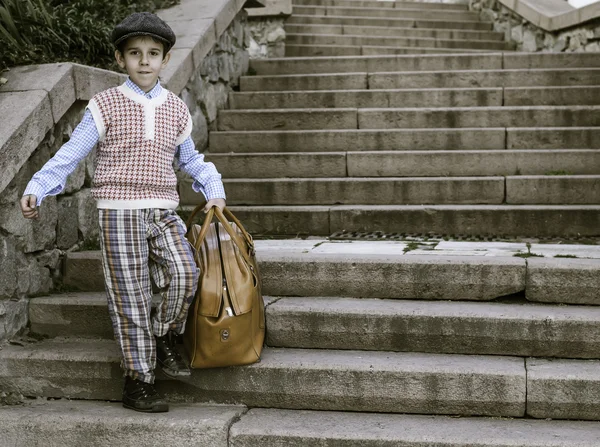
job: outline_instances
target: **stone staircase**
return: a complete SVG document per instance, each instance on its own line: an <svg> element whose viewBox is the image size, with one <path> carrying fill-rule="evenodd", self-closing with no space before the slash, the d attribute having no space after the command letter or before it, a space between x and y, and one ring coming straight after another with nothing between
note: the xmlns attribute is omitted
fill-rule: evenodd
<svg viewBox="0 0 600 447"><path fill-rule="evenodd" d="M229 109L220 111L217 130L210 133L209 157L225 176L229 203L256 235L330 235L340 231L446 235L565 237L598 236L600 223L600 58L595 53L513 53L490 23L480 22L464 5L432 3L303 0L295 3L293 16L286 22L288 58L251 61L254 75L241 78L240 91L230 94ZM182 194L182 204L192 205L196 199L188 186Z"/></svg>
<svg viewBox="0 0 600 447"><path fill-rule="evenodd" d="M267 338L261 362L250 366L196 371L190 379L175 381L158 374L158 388L174 405L168 414L144 415L120 408L122 381L118 355L106 309L99 252L67 253L64 266L64 294L30 300L31 335L0 348L0 391L31 397L24 406L0 407L0 446L151 445L258 447L270 446L543 447L600 446L600 307L598 260L523 258L503 255L463 256L403 253L404 244L369 247L310 239L256 241L266 302ZM600 203L600 133L599 120L600 58L595 54L518 54L508 52L499 35L460 5L440 3L295 0L294 13L288 22L288 59L253 61L255 75L242 78L240 91L230 95L230 109L219 112L218 129L210 134L210 156L223 174L232 211L257 235L329 235L340 230L455 235L598 236ZM182 187L182 203L190 207L198 199Z"/></svg>

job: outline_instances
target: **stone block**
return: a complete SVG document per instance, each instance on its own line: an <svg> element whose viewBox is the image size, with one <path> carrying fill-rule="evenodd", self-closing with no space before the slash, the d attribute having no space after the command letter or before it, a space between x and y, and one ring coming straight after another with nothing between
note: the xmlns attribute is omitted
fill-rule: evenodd
<svg viewBox="0 0 600 447"><path fill-rule="evenodd" d="M230 447L254 447L258 445L280 446L300 444L304 447L338 446L367 447L421 447L447 444L456 447L495 447L500 446L559 447L579 447L582 443L592 446L600 436L600 429L596 423L565 421L538 421L522 419L432 417L428 416L338 412L304 411L253 408L230 428Z"/></svg>
<svg viewBox="0 0 600 447"><path fill-rule="evenodd" d="M600 151L580 150L507 150L489 151L379 151L347 152L348 177L366 177L457 176L508 175L519 173L523 175L542 175L549 171L563 169L576 174L592 174L598 171L596 167L600 165Z"/></svg>
<svg viewBox="0 0 600 447"><path fill-rule="evenodd" d="M191 77L194 71L194 63L192 55L193 49L185 48L171 50L171 58L168 65L161 72L161 81L165 87L177 95L179 95Z"/></svg>
<svg viewBox="0 0 600 447"><path fill-rule="evenodd" d="M600 309L594 308L513 304L506 303L432 302L405 300L321 297L285 297L267 307L267 345L273 347L320 349L350 349L372 351L422 352L456 354L512 355L516 356L600 358Z"/></svg>
<svg viewBox="0 0 600 447"><path fill-rule="evenodd" d="M93 291L104 291L105 289L101 260L101 254L99 250L92 252L76 252L70 253L65 258L63 268L63 282L66 287L76 290Z"/></svg>
<svg viewBox="0 0 600 447"><path fill-rule="evenodd" d="M162 445L171 444L183 447L214 447L227 445L229 426L244 413L244 407L238 406L195 405L191 404L171 405L169 413L158 416L154 415L137 414L133 418L130 410L123 408L120 403L71 401L49 401L9 408L0 408L0 430L2 430L4 442L14 447L26 447L34 445L42 439L46 447L59 447L79 445Z"/></svg>
<svg viewBox="0 0 600 447"><path fill-rule="evenodd" d="M528 258L526 296L529 301L555 303L600 305L600 260L594 259L562 259Z"/></svg>
<svg viewBox="0 0 600 447"><path fill-rule="evenodd" d="M267 256L258 253L263 279L264 294L278 296L338 296L376 298L466 300L484 301L520 292L525 289L526 260L518 258L494 258L479 256L398 256L315 254L288 255L271 253Z"/></svg>
<svg viewBox="0 0 600 447"><path fill-rule="evenodd" d="M267 76L245 76L240 79L240 90L245 92L254 91L322 90L367 89L367 73L361 73L337 74L312 75L285 75L273 77Z"/></svg>
<svg viewBox="0 0 600 447"><path fill-rule="evenodd" d="M527 415L536 418L598 420L598 413L600 409L600 361L583 360L544 359L526 359L527 377Z"/></svg>
<svg viewBox="0 0 600 447"><path fill-rule="evenodd" d="M469 235L555 237L582 236L596 236L600 227L600 207L596 205L581 205L577 206L559 205L548 206L538 205L470 205L384 206L352 206L332 206L330 218L330 233L343 230L364 232L379 231L393 233L441 234L450 235Z"/></svg>
<svg viewBox="0 0 600 447"><path fill-rule="evenodd" d="M208 142L208 127L206 119L201 109L197 108L192 114L193 127L191 136L195 144L198 151L203 152L207 148Z"/></svg>
<svg viewBox="0 0 600 447"><path fill-rule="evenodd" d="M207 369L183 381L159 380L159 386L170 402L210 401L217 403L235 402L255 407L276 407L325 410L509 416L522 417L525 410L525 371L522 359L513 357L444 355L342 351L263 349L260 362L246 367ZM120 398L122 383L117 345L111 340L72 340L67 342L52 340L21 348L10 346L0 352L0 381L20 388L26 395L110 400Z"/></svg>
<svg viewBox="0 0 600 447"><path fill-rule="evenodd" d="M512 204L596 204L600 203L600 175L541 175L539 176L519 176L506 178L506 204Z"/></svg>
<svg viewBox="0 0 600 447"><path fill-rule="evenodd" d="M27 310L28 306L28 299L22 299L17 301L11 300L0 300L0 342L6 341L21 331L26 327L28 320Z"/></svg>
<svg viewBox="0 0 600 447"><path fill-rule="evenodd" d="M216 38L214 20L210 18L197 18L199 19L181 20L170 22L170 25L177 36L177 40L174 49L192 49L193 64L195 68L199 67L203 59L210 51L216 43Z"/></svg>
<svg viewBox="0 0 600 447"><path fill-rule="evenodd" d="M18 92L36 90L42 90L47 92L50 100L52 115L54 123L58 122L76 99L76 93L74 76L73 71L73 65L69 63L58 63L56 64L33 65L14 67L2 75L9 81L5 84L0 86L0 93L5 92Z"/></svg>
<svg viewBox="0 0 600 447"><path fill-rule="evenodd" d="M217 4L221 7L220 8L215 16L215 28L217 39L223 34L234 20L234 19L244 4L238 0L223 0Z"/></svg>
<svg viewBox="0 0 600 447"><path fill-rule="evenodd" d="M379 179L363 178L277 179L226 179L224 183L228 194L228 202L232 205L350 205L435 204L461 204L476 203L501 204L504 199L504 177L483 177L425 178L409 177L407 178L383 178Z"/></svg>
<svg viewBox="0 0 600 447"><path fill-rule="evenodd" d="M506 132L504 128L483 128L479 129L429 129L337 130L256 131L251 133L242 131L220 132L211 132L210 151L215 153L230 152L293 152L368 151L393 150L430 150L434 147L438 150L454 150L458 148L465 150L505 149Z"/></svg>
<svg viewBox="0 0 600 447"><path fill-rule="evenodd" d="M264 178L266 168L270 178L285 177L346 177L346 154L338 152L332 153L313 153L279 154L208 154L205 160L214 162L218 171L226 178Z"/></svg>
<svg viewBox="0 0 600 447"><path fill-rule="evenodd" d="M0 179L0 192L2 192L27 161L30 156L43 140L47 133L54 125L51 103L47 92L43 90L0 93L0 116L4 117L0 133L0 171L2 175Z"/></svg>
<svg viewBox="0 0 600 447"><path fill-rule="evenodd" d="M245 130L273 130L326 129L357 129L357 110L352 108L347 109L338 108L336 109L316 109L254 110L250 111L234 110L220 110L218 114L218 131Z"/></svg>
<svg viewBox="0 0 600 447"><path fill-rule="evenodd" d="M123 73L119 73L85 65L73 64L73 73L75 80L77 99L84 100L89 100L97 93L104 90L121 85L127 79L127 75Z"/></svg>
<svg viewBox="0 0 600 447"><path fill-rule="evenodd" d="M600 149L600 127L569 127L553 128L532 127L528 128L506 128L506 148L511 149Z"/></svg>
<svg viewBox="0 0 600 447"><path fill-rule="evenodd" d="M282 206L280 207L240 207L230 206L233 213L243 222L245 227L251 234L262 235L272 234L291 235L295 236L300 235L331 235L329 220L329 207L323 206L297 207Z"/></svg>
<svg viewBox="0 0 600 447"><path fill-rule="evenodd" d="M17 275L17 262L18 258L16 244L12 237L8 237L0 236L0 270L2 273L0 276L0 299L9 299L15 296L19 279Z"/></svg>
<svg viewBox="0 0 600 447"><path fill-rule="evenodd" d="M287 16L291 15L292 11L292 4L291 0L265 0L265 6L261 8L249 8L246 10L249 17L259 17L278 16L282 15Z"/></svg>

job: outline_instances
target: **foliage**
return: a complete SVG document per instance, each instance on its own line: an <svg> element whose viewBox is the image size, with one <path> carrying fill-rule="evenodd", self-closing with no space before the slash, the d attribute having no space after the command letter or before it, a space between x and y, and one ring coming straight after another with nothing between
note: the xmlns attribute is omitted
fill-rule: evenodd
<svg viewBox="0 0 600 447"><path fill-rule="evenodd" d="M0 70L13 66L67 61L106 68L115 68L114 59L114 50L110 38L113 27L129 14L142 11L151 11L176 5L180 0L18 0L0 0Z"/></svg>

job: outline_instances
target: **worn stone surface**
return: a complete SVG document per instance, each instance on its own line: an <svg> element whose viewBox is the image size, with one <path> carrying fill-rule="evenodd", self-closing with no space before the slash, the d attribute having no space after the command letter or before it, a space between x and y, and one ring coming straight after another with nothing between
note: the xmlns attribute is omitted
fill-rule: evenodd
<svg viewBox="0 0 600 447"><path fill-rule="evenodd" d="M570 419L597 420L600 409L600 394L599 390L600 376L600 362L596 360L573 360L555 359L551 360L526 358L527 378L527 414L532 417L537 418Z"/></svg>
<svg viewBox="0 0 600 447"><path fill-rule="evenodd" d="M525 411L525 371L523 359L512 357L446 355L352 351L330 351L264 348L260 362L244 367L206 369L195 373L185 381L159 380L158 387L170 401L232 403L263 407L404 413L523 416ZM23 347L10 346L0 351L0 381L18 389L25 395L35 396L43 394L49 396L94 399L120 399L122 380L120 376L118 346L111 340L54 339Z"/></svg>
<svg viewBox="0 0 600 447"><path fill-rule="evenodd" d="M264 256L259 253L265 293L272 295L301 296L338 296L384 298L464 300L487 300L523 291L525 286L525 260L516 258L452 257L438 257L416 256L408 258L400 256L379 256L375 255L349 256L342 254L309 254L291 255L272 253Z"/></svg>
<svg viewBox="0 0 600 447"><path fill-rule="evenodd" d="M39 444L41 439L46 447L72 447L84 445L142 445L151 446L169 444L180 446L209 447L227 447L229 426L244 413L245 408L241 406L226 406L191 404L172 405L168 413L154 414L133 413L119 403L68 401L62 401L35 401L19 407L0 408L0 428L3 434L3 442L14 447L28 447Z"/></svg>
<svg viewBox="0 0 600 447"><path fill-rule="evenodd" d="M267 346L277 347L321 349L343 349L469 354L514 355L518 356L600 358L600 309L590 309L582 307L544 306L521 304L497 303L403 301L323 297L285 297L267 307Z"/></svg>
<svg viewBox="0 0 600 447"><path fill-rule="evenodd" d="M528 258L526 294L527 299L531 301L571 304L581 304L600 305L600 260L594 259L552 259Z"/></svg>
<svg viewBox="0 0 600 447"><path fill-rule="evenodd" d="M500 446L531 447L593 447L600 436L600 429L596 423L567 421L540 421L511 419L459 418L413 415L403 415L305 411L253 408L231 427L230 447L241 447L301 445L305 447L340 446L351 447L423 447L450 445L454 447L496 447Z"/></svg>
<svg viewBox="0 0 600 447"><path fill-rule="evenodd" d="M73 64L67 63L60 63L56 64L32 65L26 66L14 67L9 71L2 73L7 80L6 84L0 86L0 93L5 92L16 92L30 90L41 90L47 92L52 111L52 116L54 123L58 122L76 99L76 93L73 69Z"/></svg>

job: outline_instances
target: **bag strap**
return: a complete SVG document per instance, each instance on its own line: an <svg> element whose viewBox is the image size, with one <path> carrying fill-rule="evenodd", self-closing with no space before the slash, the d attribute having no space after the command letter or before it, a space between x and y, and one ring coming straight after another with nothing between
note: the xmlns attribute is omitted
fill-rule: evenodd
<svg viewBox="0 0 600 447"><path fill-rule="evenodd" d="M240 221L226 208L224 214L218 206L213 206L206 215L199 234L195 242L195 247L198 252L215 216L230 236L233 241L246 261L251 265L251 260L248 256L243 248L245 242L249 250L251 256L254 256L254 246L252 238L242 225ZM195 216L204 208L206 201L196 207L186 222L186 226L189 232ZM243 239L240 236L233 228L227 219L230 218L238 227L242 233Z"/></svg>
<svg viewBox="0 0 600 447"><path fill-rule="evenodd" d="M235 231L219 207L214 207L210 210L214 210L214 214L227 232L230 236L232 240L238 248L240 253L248 264L251 265L251 259L243 248L244 242L246 242L248 246L247 248L251 251L251 255L253 255L253 244L249 243L245 237L242 239L239 234Z"/></svg>

